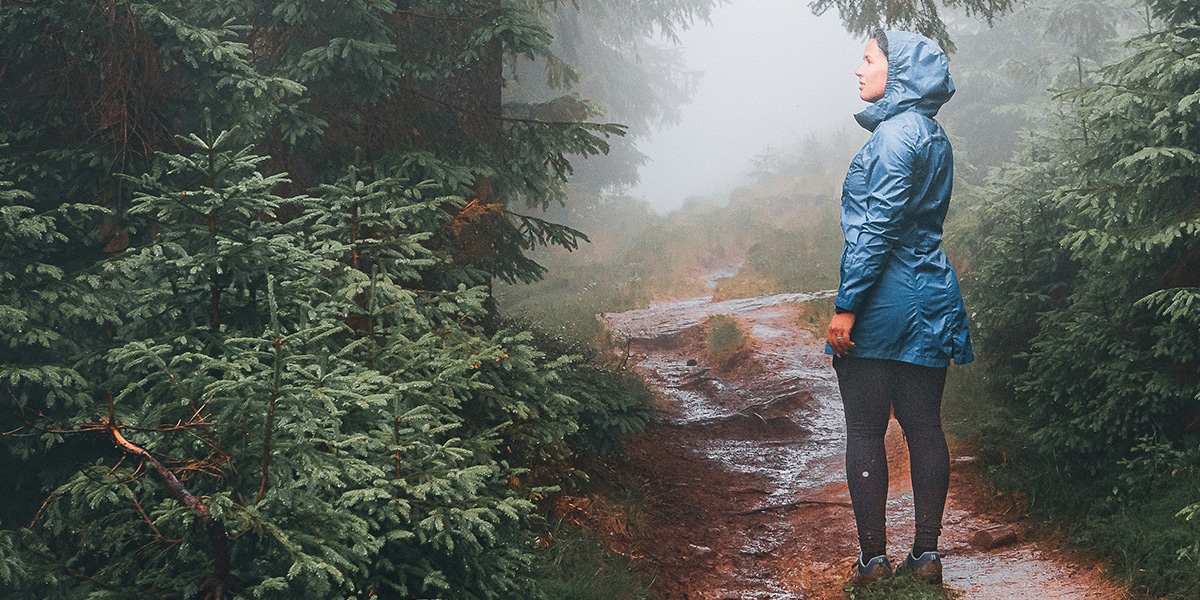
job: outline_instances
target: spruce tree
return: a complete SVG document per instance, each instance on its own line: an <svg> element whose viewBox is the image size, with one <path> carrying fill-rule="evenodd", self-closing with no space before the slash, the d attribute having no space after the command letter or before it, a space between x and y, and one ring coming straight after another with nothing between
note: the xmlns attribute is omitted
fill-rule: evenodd
<svg viewBox="0 0 1200 600"><path fill-rule="evenodd" d="M1141 493L1118 482L1129 473L1143 471L1147 477L1167 476L1188 461L1179 452L1196 444L1197 400L1200 396L1197 295L1200 284L1200 207L1197 203L1196 64L1200 27L1188 2L1152 2L1148 32L1130 40L1127 56L1096 72L1095 83L1069 90L1063 97L1063 119L1052 135L1034 142L1022 163L1004 168L993 187L1000 201L985 212L991 220L969 276L984 342L1015 374L1014 385L1021 421L1036 450L1054 463L1056 471L1078 481L1094 481L1109 494Z"/></svg>
<svg viewBox="0 0 1200 600"><path fill-rule="evenodd" d="M576 448L611 446L613 432L637 428L652 414L621 388L612 399L595 390L614 388L573 356L539 351L531 333L495 320L486 282L535 278L541 268L523 254L540 243L574 244L578 233L509 209L517 203L541 205L556 197L570 169L567 156L600 151L615 126L516 119L471 105L467 88L500 93L492 69L502 52L542 52L548 38L535 7L489 3L329 3L116 2L0 6L0 181L2 314L5 450L13 491L0 498L0 577L15 597L534 598L540 594L531 575L536 501L562 482ZM566 377L581 392L579 400L562 387Z"/></svg>
<svg viewBox="0 0 1200 600"><path fill-rule="evenodd" d="M1064 360L1065 343L1045 341L1039 344L1044 366L1035 377L1039 382L1075 370L1082 377L1058 379L1076 383L1060 389L1069 420L1077 426L1131 441L1157 432L1176 440L1187 433L1173 424L1191 421L1199 388L1186 373L1200 370L1200 357L1196 343L1197 312L1191 298L1196 295L1200 233L1195 170L1198 149L1192 131L1196 69L1184 57L1195 53L1199 37L1195 15L1180 15L1179 7L1168 2L1154 6L1161 21L1158 30L1131 42L1132 56L1104 70L1102 83L1078 92L1079 114L1086 134L1078 143L1080 173L1056 192L1055 199L1070 210L1070 232L1063 243L1082 267L1070 306L1042 318L1044 323L1060 321L1068 334L1062 342L1089 350L1086 355ZM1098 441L1095 450L1110 451L1109 442Z"/></svg>

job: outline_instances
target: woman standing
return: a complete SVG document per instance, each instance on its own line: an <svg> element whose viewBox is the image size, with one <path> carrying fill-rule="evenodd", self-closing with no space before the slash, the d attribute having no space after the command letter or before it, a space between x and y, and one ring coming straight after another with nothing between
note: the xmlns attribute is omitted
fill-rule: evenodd
<svg viewBox="0 0 1200 600"><path fill-rule="evenodd" d="M953 152L943 129L933 118L955 92L945 54L933 41L913 33L876 30L867 44L862 65L856 70L862 99L873 104L854 118L873 134L852 161L843 186L841 218L845 241L840 267L841 278L827 339L843 402L847 428L846 469L861 550L850 577L851 584L865 583L892 573L888 559L885 516L889 475L883 436L893 411L904 432L910 454L916 529L912 549L900 567L910 569L921 579L940 583L943 571L937 546L949 481L949 457L941 422L941 399L948 364L965 364L973 359L965 310L955 273L941 247L942 229L952 192Z"/></svg>

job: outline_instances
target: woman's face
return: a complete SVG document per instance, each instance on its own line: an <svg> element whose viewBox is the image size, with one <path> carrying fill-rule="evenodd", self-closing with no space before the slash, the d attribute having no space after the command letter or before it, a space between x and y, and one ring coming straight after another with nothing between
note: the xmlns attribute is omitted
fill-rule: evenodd
<svg viewBox="0 0 1200 600"><path fill-rule="evenodd" d="M855 73L859 80L860 98L868 102L876 102L884 96L887 78L888 64L887 58L880 49L876 40L872 38L868 41L864 54L864 60Z"/></svg>

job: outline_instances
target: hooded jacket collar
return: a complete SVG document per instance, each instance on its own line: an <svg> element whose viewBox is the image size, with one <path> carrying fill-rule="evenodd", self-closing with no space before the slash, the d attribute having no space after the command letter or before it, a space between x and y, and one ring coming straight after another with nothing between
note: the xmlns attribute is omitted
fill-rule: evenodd
<svg viewBox="0 0 1200 600"><path fill-rule="evenodd" d="M949 72L947 56L933 41L923 36L903 31L887 31L888 53L888 71L884 96L869 107L855 115L856 121L864 128L873 132L880 123L893 116L913 109L926 117L934 117L942 105L952 97L955 87Z"/></svg>

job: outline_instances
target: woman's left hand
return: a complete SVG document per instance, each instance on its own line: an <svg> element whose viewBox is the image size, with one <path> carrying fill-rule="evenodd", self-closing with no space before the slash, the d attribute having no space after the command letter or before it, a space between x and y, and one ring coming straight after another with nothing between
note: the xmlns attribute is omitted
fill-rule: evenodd
<svg viewBox="0 0 1200 600"><path fill-rule="evenodd" d="M847 353L855 344L851 341L850 333L855 321L855 317L854 313L848 312L841 312L834 315L831 320L828 329L827 340L835 355L841 356Z"/></svg>

